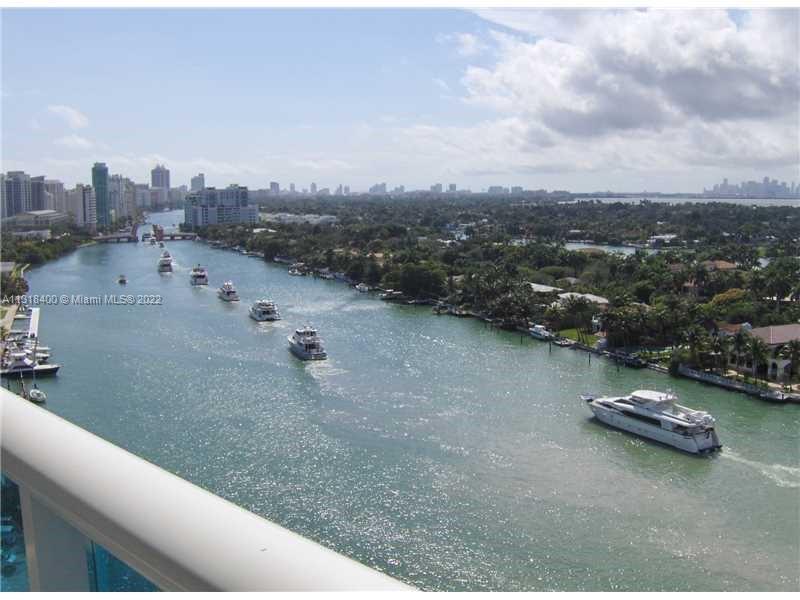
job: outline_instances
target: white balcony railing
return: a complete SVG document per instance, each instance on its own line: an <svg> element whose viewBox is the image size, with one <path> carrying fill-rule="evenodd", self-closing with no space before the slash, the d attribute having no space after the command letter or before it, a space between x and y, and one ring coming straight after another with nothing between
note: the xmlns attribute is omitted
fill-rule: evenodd
<svg viewBox="0 0 800 600"><path fill-rule="evenodd" d="M86 553L87 539L97 542L163 590L172 591L365 590L409 590L406 585L264 519L186 481L0 388L2 471L19 485L30 588L34 591L90 590Z"/></svg>

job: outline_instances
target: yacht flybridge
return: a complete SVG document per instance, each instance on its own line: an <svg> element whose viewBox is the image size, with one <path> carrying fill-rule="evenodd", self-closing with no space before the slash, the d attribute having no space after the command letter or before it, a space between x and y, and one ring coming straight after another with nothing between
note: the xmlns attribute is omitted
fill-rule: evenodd
<svg viewBox="0 0 800 600"><path fill-rule="evenodd" d="M587 401L595 417L608 425L670 445L690 453L699 454L712 452L722 447L715 430L713 417L707 412L690 409L677 403L678 397L669 391L665 393L648 390L637 390L626 396L608 397L580 396L583 400Z"/></svg>

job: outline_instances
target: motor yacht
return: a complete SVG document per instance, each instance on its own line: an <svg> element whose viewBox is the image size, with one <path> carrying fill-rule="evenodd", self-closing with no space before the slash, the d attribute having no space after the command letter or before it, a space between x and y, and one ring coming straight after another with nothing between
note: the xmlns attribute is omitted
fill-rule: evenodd
<svg viewBox="0 0 800 600"><path fill-rule="evenodd" d="M158 262L158 272L172 272L172 258L170 254L167 250L164 250L161 255Z"/></svg>
<svg viewBox="0 0 800 600"><path fill-rule="evenodd" d="M191 285L208 285L208 274L206 268L199 265L196 265L192 270L190 274L190 281Z"/></svg>
<svg viewBox="0 0 800 600"><path fill-rule="evenodd" d="M290 351L302 360L322 360L327 358L327 354L323 347L322 342L318 335L316 330L306 325L305 327L295 330L294 334L288 337Z"/></svg>
<svg viewBox="0 0 800 600"><path fill-rule="evenodd" d="M232 282L226 280L218 290L218 297L223 300L228 302L239 301L239 297L237 292Z"/></svg>
<svg viewBox="0 0 800 600"><path fill-rule="evenodd" d="M256 301L250 308L249 313L251 318L257 321L273 321L280 320L281 317L274 302L266 299Z"/></svg>
<svg viewBox="0 0 800 600"><path fill-rule="evenodd" d="M536 339L546 341L550 341L555 337L554 334L543 325L539 324L535 324L534 326L529 329L530 335Z"/></svg>
<svg viewBox="0 0 800 600"><path fill-rule="evenodd" d="M693 410L677 403L678 397L670 391L665 393L649 390L637 390L626 396L597 397L590 395L582 396L597 419L609 425L680 449L693 454L702 454L712 452L722 447L715 430L715 422L712 416L705 411Z"/></svg>

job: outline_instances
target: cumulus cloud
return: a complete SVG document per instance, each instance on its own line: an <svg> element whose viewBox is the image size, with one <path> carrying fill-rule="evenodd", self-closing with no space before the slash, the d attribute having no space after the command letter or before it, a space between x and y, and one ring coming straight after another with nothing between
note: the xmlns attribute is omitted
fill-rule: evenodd
<svg viewBox="0 0 800 600"><path fill-rule="evenodd" d="M454 33L452 34L441 34L437 37L437 41L442 44L454 44L456 48L456 52L461 56L466 57L472 57L481 53L489 47L475 35L468 33Z"/></svg>
<svg viewBox="0 0 800 600"><path fill-rule="evenodd" d="M725 10L509 10L479 10L478 15L498 27L486 39L495 47L493 64L466 66L462 78L464 102L487 109L496 117L469 127L418 126L403 133L432 155L439 152L459 164L464 173L493 172L521 173L542 170L684 170L693 166L738 167L784 167L798 164L800 92L798 35L800 10L751 10L735 20Z"/></svg>
<svg viewBox="0 0 800 600"><path fill-rule="evenodd" d="M48 112L62 119L71 129L79 129L87 127L89 123L88 117L78 110L72 107L64 105L50 105L46 108Z"/></svg>

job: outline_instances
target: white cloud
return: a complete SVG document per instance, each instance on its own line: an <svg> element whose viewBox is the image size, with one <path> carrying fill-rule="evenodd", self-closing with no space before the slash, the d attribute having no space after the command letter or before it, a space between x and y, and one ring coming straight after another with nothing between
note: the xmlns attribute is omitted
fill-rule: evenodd
<svg viewBox="0 0 800 600"><path fill-rule="evenodd" d="M72 107L64 105L50 105L46 108L48 112L63 119L68 126L72 129L79 129L87 127L89 123L88 117L78 110Z"/></svg>
<svg viewBox="0 0 800 600"><path fill-rule="evenodd" d="M302 159L289 159L290 166L295 168L312 170L317 171L337 171L350 170L355 167L344 160L324 158L306 158Z"/></svg>
<svg viewBox="0 0 800 600"><path fill-rule="evenodd" d="M788 169L800 162L798 23L800 11L750 11L737 23L723 10L678 11L674 10L491 10L478 12L484 19L514 31L492 31L486 41L494 44L496 60L490 65L470 65L463 71L464 102L486 109L494 116L470 126L419 125L399 133L421 156L447 161L449 167L465 174L568 172L614 172L685 173L697 167L721 169L761 168Z"/></svg>
<svg viewBox="0 0 800 600"><path fill-rule="evenodd" d="M89 140L76 134L72 134L55 139L53 143L57 145L73 149L87 149L92 148L94 144Z"/></svg>
<svg viewBox="0 0 800 600"><path fill-rule="evenodd" d="M456 51L460 56L467 57L473 57L485 51L489 47L475 35L470 33L454 33L452 34L439 34L436 39L441 44L454 44L456 47Z"/></svg>

